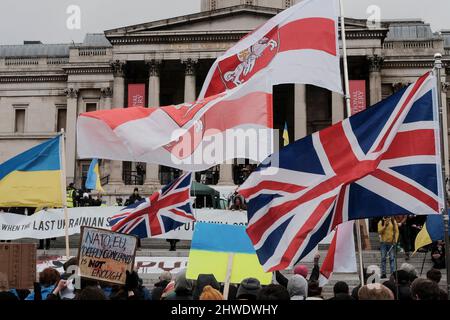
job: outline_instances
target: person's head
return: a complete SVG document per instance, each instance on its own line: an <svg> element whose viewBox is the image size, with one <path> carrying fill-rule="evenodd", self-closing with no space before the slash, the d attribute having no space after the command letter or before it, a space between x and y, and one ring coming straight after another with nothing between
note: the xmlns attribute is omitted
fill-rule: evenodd
<svg viewBox="0 0 450 320"><path fill-rule="evenodd" d="M290 300L290 296L288 290L284 287L280 285L272 284L270 284L259 291L257 298L257 300L267 301L282 300Z"/></svg>
<svg viewBox="0 0 450 320"><path fill-rule="evenodd" d="M45 269L39 273L39 283L44 286L47 287L51 285L54 285L58 283L60 279L60 275L58 271L55 269L51 268L47 268Z"/></svg>
<svg viewBox="0 0 450 320"><path fill-rule="evenodd" d="M172 276L170 272L166 271L165 271L159 275L159 281L165 281L170 282L172 280Z"/></svg>
<svg viewBox="0 0 450 320"><path fill-rule="evenodd" d="M293 275L288 281L287 290L291 299L305 299L308 295L308 283L304 277L300 275Z"/></svg>
<svg viewBox="0 0 450 320"><path fill-rule="evenodd" d="M69 188L74 188L74 183L73 182L69 184Z"/></svg>
<svg viewBox="0 0 450 320"><path fill-rule="evenodd" d="M208 285L204 287L199 299L200 300L224 300L224 298L220 291L216 289L209 285Z"/></svg>
<svg viewBox="0 0 450 320"><path fill-rule="evenodd" d="M303 276L306 280L306 278L308 275L308 267L305 265L299 265L294 268L294 274Z"/></svg>
<svg viewBox="0 0 450 320"><path fill-rule="evenodd" d="M417 272L416 268L412 265L408 263L403 263L400 268L400 270L403 270L409 273L411 282L415 280L417 277Z"/></svg>
<svg viewBox="0 0 450 320"><path fill-rule="evenodd" d="M347 283L343 281L339 281L334 285L333 290L335 296L338 294L349 294L349 288Z"/></svg>
<svg viewBox="0 0 450 320"><path fill-rule="evenodd" d="M408 272L404 270L399 270L397 271L392 273L392 279L400 286L409 286L411 282L411 274Z"/></svg>
<svg viewBox="0 0 450 320"><path fill-rule="evenodd" d="M358 292L358 299L361 300L394 300L394 296L391 290L379 283L371 283L373 284L368 284L361 287Z"/></svg>
<svg viewBox="0 0 450 320"><path fill-rule="evenodd" d="M234 205L236 206L240 206L242 205L242 201L240 197L238 196L234 198Z"/></svg>
<svg viewBox="0 0 450 320"><path fill-rule="evenodd" d="M395 284L395 280L389 280L382 283L382 284L389 289L392 293L395 299L397 296L397 289Z"/></svg>
<svg viewBox="0 0 450 320"><path fill-rule="evenodd" d="M314 297L321 296L322 292L322 287L320 287L319 282L315 280L311 280L313 281L309 281L308 286L308 297Z"/></svg>
<svg viewBox="0 0 450 320"><path fill-rule="evenodd" d="M103 290L97 286L87 286L79 292L76 299L79 300L106 300L106 298L105 294Z"/></svg>
<svg viewBox="0 0 450 320"><path fill-rule="evenodd" d="M195 287L193 293L193 298L194 300L198 300L205 286L209 285L215 289L220 291L220 285L213 274L200 274L197 279Z"/></svg>
<svg viewBox="0 0 450 320"><path fill-rule="evenodd" d="M175 280L174 287L175 292L179 292L184 291L190 293L192 292L193 287L194 283L193 280L187 279L186 276L186 268L178 273Z"/></svg>
<svg viewBox="0 0 450 320"><path fill-rule="evenodd" d="M239 286L238 291L237 289L236 299L243 300L256 300L256 298L258 294L261 289L261 285L259 280L254 278L247 278L242 281Z"/></svg>
<svg viewBox="0 0 450 320"><path fill-rule="evenodd" d="M440 290L438 284L433 281L427 279L423 279L419 278L415 280L414 281L411 286L411 294L414 300L439 300L440 298Z"/></svg>
<svg viewBox="0 0 450 320"><path fill-rule="evenodd" d="M63 264L63 268L66 273L68 269L71 266L76 266L78 265L78 261L77 257L72 257Z"/></svg>
<svg viewBox="0 0 450 320"><path fill-rule="evenodd" d="M439 284L440 280L441 282L442 275L441 271L433 268L429 270L426 275L427 279L428 279L435 282L435 283Z"/></svg>
<svg viewBox="0 0 450 320"><path fill-rule="evenodd" d="M139 192L138 188L134 188L133 193L134 195L138 195L139 193Z"/></svg>

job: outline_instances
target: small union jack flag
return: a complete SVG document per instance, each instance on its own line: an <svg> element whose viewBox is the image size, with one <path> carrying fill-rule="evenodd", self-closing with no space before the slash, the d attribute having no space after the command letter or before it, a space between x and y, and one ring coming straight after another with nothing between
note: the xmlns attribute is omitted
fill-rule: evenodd
<svg viewBox="0 0 450 320"><path fill-rule="evenodd" d="M192 174L188 172L153 194L148 198L124 208L120 213L112 217L109 222L112 231L128 234L136 235L140 238L148 238L169 232L184 224L195 220L190 199L190 188L192 180Z"/></svg>
<svg viewBox="0 0 450 320"><path fill-rule="evenodd" d="M299 140L266 159L240 188L239 192L248 200L248 222L247 232L254 245L260 261L266 271L283 270L292 266L308 254L328 234L338 225L346 221L383 216L415 214L439 214L443 206L443 187L441 176L439 123L438 118L436 78L432 73L427 73L410 86L403 89L387 99L370 108L328 128Z"/></svg>

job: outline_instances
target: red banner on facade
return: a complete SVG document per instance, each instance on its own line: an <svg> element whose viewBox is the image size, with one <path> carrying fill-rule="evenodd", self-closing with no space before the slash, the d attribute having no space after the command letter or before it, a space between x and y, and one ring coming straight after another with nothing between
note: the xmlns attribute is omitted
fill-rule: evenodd
<svg viewBox="0 0 450 320"><path fill-rule="evenodd" d="M145 84L128 84L128 107L145 107L145 99Z"/></svg>
<svg viewBox="0 0 450 320"><path fill-rule="evenodd" d="M366 81L364 80L350 80L349 82L351 109L352 116L353 115L366 109Z"/></svg>

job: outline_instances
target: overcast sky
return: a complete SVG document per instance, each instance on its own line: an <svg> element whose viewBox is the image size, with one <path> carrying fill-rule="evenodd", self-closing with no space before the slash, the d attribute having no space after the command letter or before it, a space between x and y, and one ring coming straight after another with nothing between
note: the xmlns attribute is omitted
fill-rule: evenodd
<svg viewBox="0 0 450 320"><path fill-rule="evenodd" d="M52 43L81 42L86 33L103 32L104 30L192 13L200 12L200 0L63 0L0 0L0 44L18 44L26 40L40 40L45 43ZM419 18L431 24L433 31L444 29L450 29L450 0L345 0L345 16L359 18L368 18L366 11L370 5L378 5L381 10L381 19L402 19ZM71 30L67 28L66 23L69 16L66 11L70 5L77 5L81 10L81 29Z"/></svg>

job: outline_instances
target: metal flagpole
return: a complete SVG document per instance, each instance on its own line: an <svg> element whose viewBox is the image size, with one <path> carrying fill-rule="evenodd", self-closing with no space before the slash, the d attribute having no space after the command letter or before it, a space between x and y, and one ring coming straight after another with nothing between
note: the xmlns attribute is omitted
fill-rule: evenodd
<svg viewBox="0 0 450 320"><path fill-rule="evenodd" d="M66 186L66 166L65 143L65 134L64 129L61 129L61 142L60 140L61 146L61 153L60 157L61 165L61 192L64 214L64 224L65 238L66 254L67 260L70 256L69 237L68 231L68 227L69 221L67 205Z"/></svg>
<svg viewBox="0 0 450 320"><path fill-rule="evenodd" d="M344 9L343 0L340 0L340 14L341 34L343 53L344 82L345 88L345 93L346 109L347 117L351 116L350 94L349 83L348 67L346 41ZM362 248L361 233L359 221L361 220L355 220L356 231L357 241L360 272L359 277L360 275L361 286L365 284L364 277L363 263Z"/></svg>
<svg viewBox="0 0 450 320"><path fill-rule="evenodd" d="M447 133L447 128L444 128L443 119L444 119L442 97L441 71L442 67L442 55L438 53L434 55L435 61L434 66L437 85L437 99L439 111L440 142L441 160L441 166L443 189L443 196L444 200L443 209L442 216L443 214L444 226L445 254L447 277L447 292L449 295L450 300L450 252L449 229L449 218L448 207L447 178L445 168L445 160L446 162L445 154L444 135L446 131Z"/></svg>

